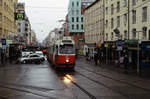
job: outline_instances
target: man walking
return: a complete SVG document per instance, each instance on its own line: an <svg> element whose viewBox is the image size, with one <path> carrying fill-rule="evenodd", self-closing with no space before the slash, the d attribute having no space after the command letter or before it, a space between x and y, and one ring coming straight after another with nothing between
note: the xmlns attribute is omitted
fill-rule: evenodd
<svg viewBox="0 0 150 99"><path fill-rule="evenodd" d="M95 65L99 64L98 63L98 53L96 52L94 53L94 57Z"/></svg>
<svg viewBox="0 0 150 99"><path fill-rule="evenodd" d="M2 50L1 55L1 62L3 65L4 61L4 54Z"/></svg>
<svg viewBox="0 0 150 99"><path fill-rule="evenodd" d="M127 72L128 66L129 61L127 55L125 55L124 60L124 64L125 72Z"/></svg>

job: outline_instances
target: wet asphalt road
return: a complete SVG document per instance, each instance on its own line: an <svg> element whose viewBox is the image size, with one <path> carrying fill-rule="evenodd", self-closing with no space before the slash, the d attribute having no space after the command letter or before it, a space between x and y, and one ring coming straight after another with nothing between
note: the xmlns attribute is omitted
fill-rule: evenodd
<svg viewBox="0 0 150 99"><path fill-rule="evenodd" d="M117 72L102 68L99 66L95 66L91 63L90 62L86 62L84 58L79 58L76 62L76 66L74 71L65 70L61 70L57 71L46 61L44 63L38 64L9 64L9 63L2 66L1 64L0 69L0 99L150 99L150 81L137 77L131 76L126 74L122 74Z"/></svg>

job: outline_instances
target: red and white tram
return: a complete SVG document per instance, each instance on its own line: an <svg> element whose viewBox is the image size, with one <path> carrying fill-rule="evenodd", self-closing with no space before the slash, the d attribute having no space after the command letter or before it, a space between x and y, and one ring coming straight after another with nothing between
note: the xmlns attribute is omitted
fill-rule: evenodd
<svg viewBox="0 0 150 99"><path fill-rule="evenodd" d="M50 45L50 47L47 51L47 56L49 63L50 61L52 65L56 68L70 68L74 69L75 63L75 44L71 37L63 37L62 39L58 40L56 40L54 44L53 43L51 47Z"/></svg>

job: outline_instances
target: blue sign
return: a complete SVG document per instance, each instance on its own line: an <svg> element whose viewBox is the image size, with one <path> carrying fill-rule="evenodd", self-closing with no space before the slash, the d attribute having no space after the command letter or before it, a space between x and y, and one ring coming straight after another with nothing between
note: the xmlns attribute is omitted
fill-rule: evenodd
<svg viewBox="0 0 150 99"><path fill-rule="evenodd" d="M6 38L2 38L1 41L2 41L2 45L6 45Z"/></svg>
<svg viewBox="0 0 150 99"><path fill-rule="evenodd" d="M122 46L123 45L121 40L118 40L116 43L117 46Z"/></svg>
<svg viewBox="0 0 150 99"><path fill-rule="evenodd" d="M142 48L141 46L142 50L145 50L150 51L150 45L148 44L142 44Z"/></svg>

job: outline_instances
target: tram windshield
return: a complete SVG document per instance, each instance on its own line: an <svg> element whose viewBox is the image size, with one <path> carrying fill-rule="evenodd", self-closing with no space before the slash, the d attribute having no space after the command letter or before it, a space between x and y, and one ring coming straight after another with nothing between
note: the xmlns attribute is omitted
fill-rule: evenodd
<svg viewBox="0 0 150 99"><path fill-rule="evenodd" d="M60 52L59 50L60 54L75 54L75 49L74 45L70 44L65 44L60 46Z"/></svg>

